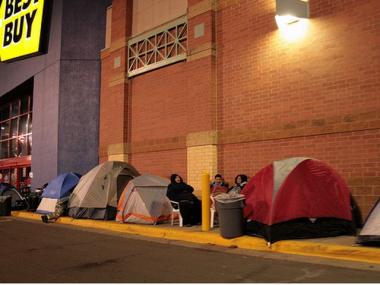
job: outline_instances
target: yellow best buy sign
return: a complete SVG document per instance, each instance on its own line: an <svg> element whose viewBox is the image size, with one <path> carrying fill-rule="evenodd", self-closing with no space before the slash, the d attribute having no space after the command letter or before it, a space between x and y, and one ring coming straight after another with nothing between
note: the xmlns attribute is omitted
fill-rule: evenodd
<svg viewBox="0 0 380 285"><path fill-rule="evenodd" d="M40 51L41 41L41 34L44 6L44 0L0 0L0 57L1 61L4 61L36 53Z"/></svg>

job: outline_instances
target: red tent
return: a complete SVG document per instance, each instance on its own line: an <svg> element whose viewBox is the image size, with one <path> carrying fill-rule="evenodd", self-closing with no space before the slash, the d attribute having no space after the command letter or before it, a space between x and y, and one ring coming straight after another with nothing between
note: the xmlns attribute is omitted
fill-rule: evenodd
<svg viewBox="0 0 380 285"><path fill-rule="evenodd" d="M341 235L354 233L350 203L350 195L349 190L342 178L329 166L318 160L307 158L291 158L280 161L276 161L261 170L251 179L242 192L246 197L246 205L244 209L244 215L248 220L247 229L248 233L264 237L267 241L272 242L283 239L306 238Z"/></svg>

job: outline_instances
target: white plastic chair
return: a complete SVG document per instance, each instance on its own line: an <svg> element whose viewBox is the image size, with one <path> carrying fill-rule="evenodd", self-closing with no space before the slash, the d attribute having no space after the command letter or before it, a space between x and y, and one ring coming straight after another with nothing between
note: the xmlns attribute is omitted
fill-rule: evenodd
<svg viewBox="0 0 380 285"><path fill-rule="evenodd" d="M171 206L172 206L171 221L171 226L175 225L174 224L174 220L175 216L178 216L179 222L179 226L182 227L183 227L183 219L181 215L180 210L179 202L177 202L170 200Z"/></svg>
<svg viewBox="0 0 380 285"><path fill-rule="evenodd" d="M211 203L212 201L210 208L210 228L213 228L214 226L214 219L216 210L215 205L215 200L213 195L210 195Z"/></svg>

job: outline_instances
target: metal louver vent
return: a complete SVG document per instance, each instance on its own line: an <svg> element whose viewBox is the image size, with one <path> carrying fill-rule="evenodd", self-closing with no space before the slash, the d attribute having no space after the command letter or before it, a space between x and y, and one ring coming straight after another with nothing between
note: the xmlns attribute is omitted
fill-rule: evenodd
<svg viewBox="0 0 380 285"><path fill-rule="evenodd" d="M183 16L165 25L130 39L128 42L128 78L148 71L186 59L187 45L187 17Z"/></svg>

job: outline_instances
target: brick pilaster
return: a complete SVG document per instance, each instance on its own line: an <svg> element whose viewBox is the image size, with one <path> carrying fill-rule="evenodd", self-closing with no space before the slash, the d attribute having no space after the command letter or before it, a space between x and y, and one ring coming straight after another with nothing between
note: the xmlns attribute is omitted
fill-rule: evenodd
<svg viewBox="0 0 380 285"><path fill-rule="evenodd" d="M127 41L132 29L132 18L133 0L114 0L112 4L111 37L110 46L102 51L101 56L101 63L102 61L101 72L100 116L99 145L99 158L100 162L108 160L122 160L126 161L128 158L128 148L126 143L128 142L128 107L129 89L127 77L127 65L126 61L127 55Z"/></svg>
<svg viewBox="0 0 380 285"><path fill-rule="evenodd" d="M216 0L188 0L188 54L187 63L193 64L209 66L209 70L205 73L208 75L203 77L203 85L207 87L204 91L204 96L207 96L208 113L204 131L195 133L189 133L187 137L187 181L197 189L200 189L201 178L202 172L206 171L213 175L218 170L217 147L218 112L216 82L216 52L215 29Z"/></svg>

